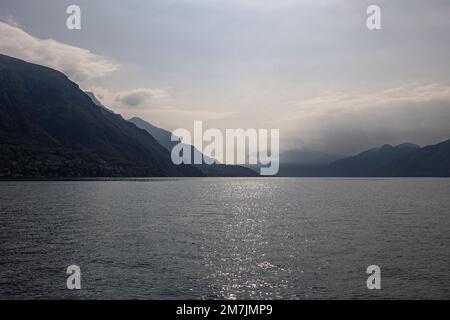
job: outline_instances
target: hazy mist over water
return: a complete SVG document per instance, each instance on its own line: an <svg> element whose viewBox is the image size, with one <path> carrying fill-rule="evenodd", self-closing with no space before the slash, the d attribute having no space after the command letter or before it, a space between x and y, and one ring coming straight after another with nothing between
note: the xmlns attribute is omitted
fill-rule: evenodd
<svg viewBox="0 0 450 320"><path fill-rule="evenodd" d="M48 298L213 299L218 298L237 299L404 298L450 298L450 196L450 179L332 179L278 178L262 179L189 178L95 181L0 182L0 299ZM82 290L69 291L66 287L66 267L73 264L80 266ZM381 267L381 290L368 290L366 286L366 267L374 264Z"/></svg>

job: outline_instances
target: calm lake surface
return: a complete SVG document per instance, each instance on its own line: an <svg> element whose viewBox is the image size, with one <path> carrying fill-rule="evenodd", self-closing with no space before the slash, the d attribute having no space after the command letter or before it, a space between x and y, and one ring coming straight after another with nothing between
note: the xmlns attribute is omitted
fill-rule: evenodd
<svg viewBox="0 0 450 320"><path fill-rule="evenodd" d="M0 299L20 298L189 299L288 299L365 298L374 299L427 298L450 298L450 179L321 179L299 178L238 179L228 178L188 178L97 181L0 182ZM73 264L80 266L82 290L66 289L66 268ZM377 264L381 269L381 290L368 290L366 268Z"/></svg>

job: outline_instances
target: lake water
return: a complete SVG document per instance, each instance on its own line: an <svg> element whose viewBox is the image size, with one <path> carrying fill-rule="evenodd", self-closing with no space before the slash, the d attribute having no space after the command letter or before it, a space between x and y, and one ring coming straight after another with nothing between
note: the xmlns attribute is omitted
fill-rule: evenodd
<svg viewBox="0 0 450 320"><path fill-rule="evenodd" d="M232 179L228 178L190 178L95 181L0 182L0 298L51 298L200 299L302 299L355 298L383 299L400 298L450 298L450 179L323 179L289 178ZM66 267L73 264L81 267L81 290L67 290L66 285ZM366 267L377 264L381 269L381 290L368 290L366 286Z"/></svg>

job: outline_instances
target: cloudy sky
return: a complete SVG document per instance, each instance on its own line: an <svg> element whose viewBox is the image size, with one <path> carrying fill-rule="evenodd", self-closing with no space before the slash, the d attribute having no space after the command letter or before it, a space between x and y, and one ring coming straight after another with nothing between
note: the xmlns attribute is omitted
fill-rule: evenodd
<svg viewBox="0 0 450 320"><path fill-rule="evenodd" d="M280 128L281 149L305 147L325 151L349 154L386 143L414 142L423 145L450 139L450 0L399 0L395 1L327 0L131 0L123 1L101 0L92 1L82 0L0 0L0 52L57 69L64 72L84 89L93 91L104 104L125 117L138 116L166 129L191 128L194 120L203 120L205 127L224 128ZM382 30L370 31L366 28L366 9L371 3L381 6ZM66 8L72 4L80 5L82 14L81 30L67 30L66 25Z"/></svg>

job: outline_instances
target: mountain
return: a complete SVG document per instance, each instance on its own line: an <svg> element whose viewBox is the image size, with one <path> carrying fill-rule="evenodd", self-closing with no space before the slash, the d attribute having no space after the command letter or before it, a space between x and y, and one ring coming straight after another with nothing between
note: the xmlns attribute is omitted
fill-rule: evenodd
<svg viewBox="0 0 450 320"><path fill-rule="evenodd" d="M171 140L172 133L164 129L157 127L146 121L138 117L134 117L128 120L128 121L134 124L139 128L145 130L155 138L158 142L160 144L170 152L173 148L176 144L177 145L180 141L179 137L175 142ZM195 154L202 154L199 150L190 145L192 160ZM211 160L215 160L203 154L201 155Z"/></svg>
<svg viewBox="0 0 450 320"><path fill-rule="evenodd" d="M97 98L94 93L89 91L85 91L85 94L88 95L95 104L100 107L104 110L111 113L115 113L114 112L103 105Z"/></svg>
<svg viewBox="0 0 450 320"><path fill-rule="evenodd" d="M207 176L216 176L239 177L247 177L258 176L257 172L251 169L242 166L234 165L214 164L210 165L204 164L194 164L193 166ZM149 133L163 146L164 146L170 153L174 146L178 144L180 140L171 141L172 132L159 128L144 120L138 117L134 117L128 120L139 128L146 130ZM203 154L193 146L189 146L191 150L191 159L194 159L194 154L200 154L204 157L211 159L211 158Z"/></svg>
<svg viewBox="0 0 450 320"><path fill-rule="evenodd" d="M127 121L101 104L91 92L85 93L62 73L54 70L0 54L0 177L20 178L25 177L121 177L172 176L257 176L256 172L242 166L214 165L173 165L169 151L177 141L170 141L171 133L137 118ZM437 144L423 147L408 143L395 146L386 145L335 161L331 158L339 156L301 150L294 150L281 155L280 176L393 177L406 176L419 177L450 177L450 139ZM192 152L199 152L191 146Z"/></svg>
<svg viewBox="0 0 450 320"><path fill-rule="evenodd" d="M179 143L178 141L171 141L172 132L159 128L144 120L138 117L133 117L127 120L132 123L141 129L145 130L155 138L166 150L171 151L173 147Z"/></svg>
<svg viewBox="0 0 450 320"><path fill-rule="evenodd" d="M388 176L397 176L420 177L450 177L450 140L448 140L443 142L421 148L395 161L390 163L379 171L377 175Z"/></svg>
<svg viewBox="0 0 450 320"><path fill-rule="evenodd" d="M353 156L338 160L330 164L325 168L324 173L330 176L349 176L353 177L364 176L376 176L381 174L383 168L393 162L413 153L421 148L417 145L409 143L405 143L397 146L386 144L381 147L371 149Z"/></svg>
<svg viewBox="0 0 450 320"><path fill-rule="evenodd" d="M63 74L54 70L0 54L0 177L92 177L109 176L113 177L134 176L203 176L202 172L191 166L175 166L171 161L169 152L164 148L146 131L138 128L121 117L95 104L89 96Z"/></svg>

